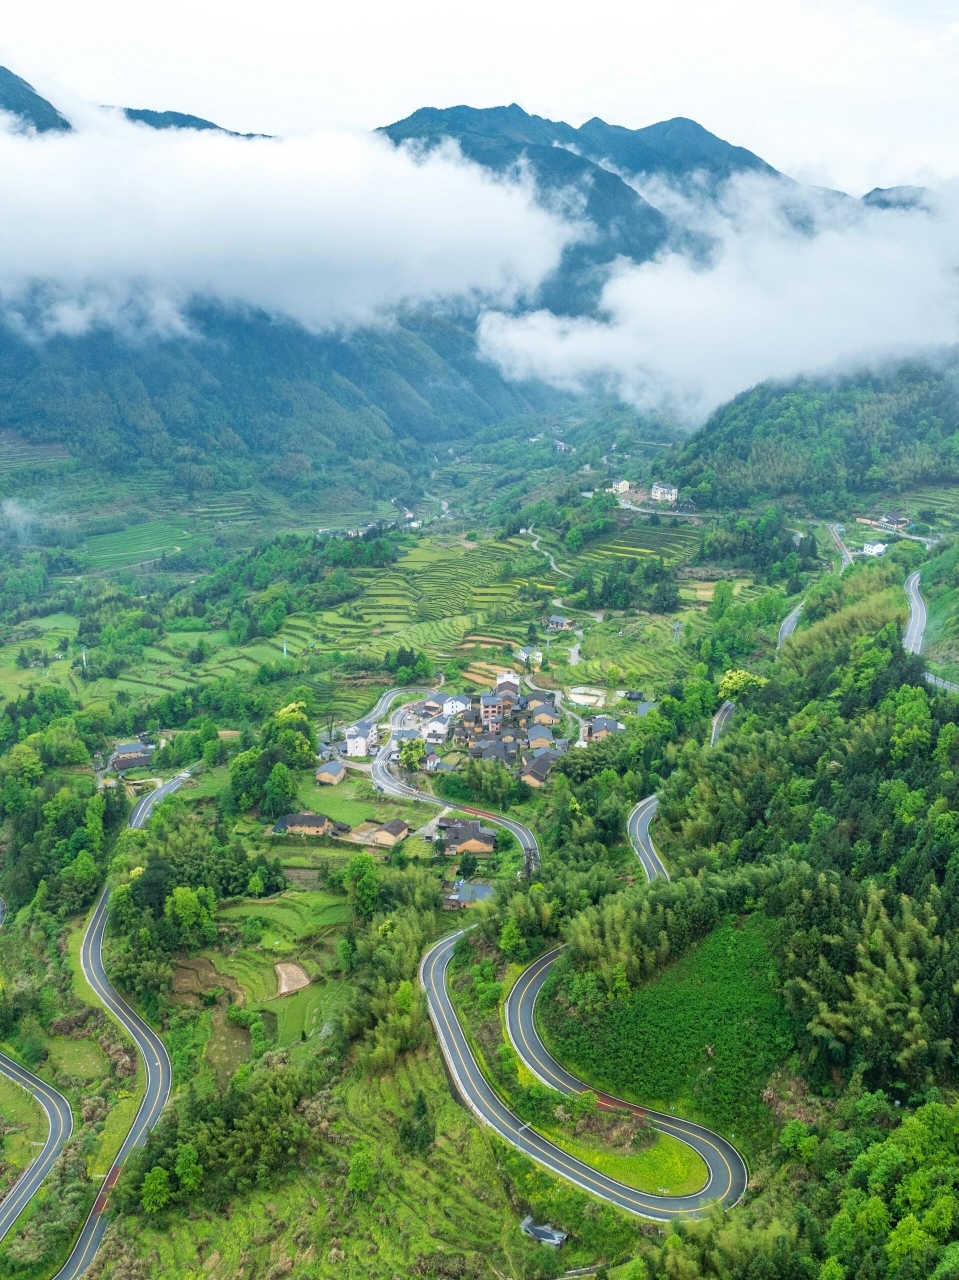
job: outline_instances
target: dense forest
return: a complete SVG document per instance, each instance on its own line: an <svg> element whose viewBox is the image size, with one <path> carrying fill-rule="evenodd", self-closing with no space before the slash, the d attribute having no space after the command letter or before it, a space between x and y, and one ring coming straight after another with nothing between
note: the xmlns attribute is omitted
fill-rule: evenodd
<svg viewBox="0 0 959 1280"><path fill-rule="evenodd" d="M953 356L940 368L908 363L890 372L864 372L828 380L806 378L787 386L761 383L718 410L666 466L681 490L681 496L704 508L746 505L757 498L800 497L820 514L843 514L852 499L873 495L888 498L918 484L947 482L959 479L959 404Z"/></svg>

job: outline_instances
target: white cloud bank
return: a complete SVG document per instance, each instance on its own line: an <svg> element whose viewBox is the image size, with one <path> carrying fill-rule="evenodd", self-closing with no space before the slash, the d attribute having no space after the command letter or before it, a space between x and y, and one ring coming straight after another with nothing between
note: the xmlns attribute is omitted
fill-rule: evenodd
<svg viewBox="0 0 959 1280"><path fill-rule="evenodd" d="M614 270L603 291L604 320L560 318L544 311L518 316L491 310L480 319L480 350L512 378L541 378L572 391L599 384L643 408L663 406L696 423L721 402L759 381L869 362L959 341L959 188L940 192L933 212L874 210L855 202L808 196L817 232L799 231L782 214L779 184L749 178L729 185L719 208L658 194L657 203L715 241L707 266L673 252L645 264L622 263Z"/></svg>
<svg viewBox="0 0 959 1280"><path fill-rule="evenodd" d="M574 229L534 206L530 187L498 182L448 147L419 162L379 137L331 130L292 140L240 140L212 132L156 131L126 122L118 113L89 110L74 134L28 136L0 128L0 302L8 318L41 332L81 333L93 323L176 331L183 328L182 309L195 297L286 315L312 329L367 323L401 305L466 295L508 307L553 268Z"/></svg>

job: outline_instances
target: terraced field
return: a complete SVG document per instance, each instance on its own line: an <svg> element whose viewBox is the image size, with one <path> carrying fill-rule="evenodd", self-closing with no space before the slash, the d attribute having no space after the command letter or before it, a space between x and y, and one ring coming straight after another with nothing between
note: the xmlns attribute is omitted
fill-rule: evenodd
<svg viewBox="0 0 959 1280"><path fill-rule="evenodd" d="M13 431L0 431L0 475L5 475L25 467L44 467L68 459L70 455L66 447L58 444L35 444L26 440Z"/></svg>
<svg viewBox="0 0 959 1280"><path fill-rule="evenodd" d="M127 564L135 564L180 550L188 551L199 545L197 536L180 523L166 520L154 520L113 533L91 536L86 539L85 550L93 568L115 568Z"/></svg>

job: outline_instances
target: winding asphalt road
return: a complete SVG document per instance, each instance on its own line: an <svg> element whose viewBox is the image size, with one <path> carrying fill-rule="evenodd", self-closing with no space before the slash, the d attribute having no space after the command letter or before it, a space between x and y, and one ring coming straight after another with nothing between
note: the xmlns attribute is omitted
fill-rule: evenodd
<svg viewBox="0 0 959 1280"><path fill-rule="evenodd" d="M727 699L720 706L713 718L711 732L710 745L715 747L721 734L727 725L736 708L734 703Z"/></svg>
<svg viewBox="0 0 959 1280"><path fill-rule="evenodd" d="M656 1195L638 1191L604 1175L536 1133L506 1107L484 1077L461 1026L448 992L447 972L456 942L464 930L438 941L424 956L420 968L420 979L444 1058L461 1097L481 1122L544 1167L578 1187L639 1216L659 1221L700 1215L719 1200L728 1206L736 1203L745 1191L748 1173L736 1149L717 1134L674 1117L646 1111L607 1095L599 1095L601 1107L623 1106L650 1117L652 1124L690 1144L704 1157L709 1174L703 1187L695 1194L682 1196ZM541 957L523 976L506 1004L507 1024L515 1049L530 1071L563 1093L579 1093L590 1087L566 1071L548 1053L536 1030L533 1012L536 996L560 951ZM630 814L630 832L650 879L667 873L649 837L648 825L657 805L656 797L649 797ZM379 751L373 765L373 778L387 794L445 806L445 802L397 780L387 766L394 744L392 738ZM511 831L520 840L530 871L540 866L540 855L534 834L523 825L501 815L457 805ZM393 729L404 728L408 709L402 706L390 718Z"/></svg>
<svg viewBox="0 0 959 1280"><path fill-rule="evenodd" d="M74 1121L71 1107L66 1098L41 1079L4 1054L0 1053L0 1072L33 1095L46 1114L48 1122L48 1136L36 1158L25 1170L0 1202L0 1240L2 1240L26 1206L39 1189L65 1144L72 1134ZM0 926L6 915L6 903L0 897Z"/></svg>
<svg viewBox="0 0 959 1280"><path fill-rule="evenodd" d="M71 1253L54 1280L75 1280L87 1270L96 1254L108 1224L105 1212L110 1191L119 1176L123 1165L132 1150L145 1142L147 1135L157 1122L168 1099L172 1080L172 1068L165 1048L159 1037L119 995L108 980L103 963L102 948L108 912L109 886L105 886L86 930L81 946L81 965L84 976L97 996L133 1039L144 1063L146 1072L146 1088L139 1110ZM139 800L133 809L129 821L131 828L142 827L156 804L177 790L190 775L183 772Z"/></svg>
<svg viewBox="0 0 959 1280"><path fill-rule="evenodd" d="M905 581L904 588L909 603L910 615L902 647L909 653L917 654L921 652L924 631L927 623L927 610L919 590L920 573L916 571L908 576Z"/></svg>
<svg viewBox="0 0 959 1280"><path fill-rule="evenodd" d="M781 649L786 639L790 637L794 632L802 610L804 601L801 601L787 616L783 621L779 629L777 643L777 650Z"/></svg>
<svg viewBox="0 0 959 1280"><path fill-rule="evenodd" d="M906 579L904 586L910 608L910 614L906 632L902 645L906 651L918 655L921 651L925 627L928 619L926 607L920 592L920 572L915 572ZM955 693L959 692L959 684L948 681L927 671L923 674L926 682L945 691Z"/></svg>

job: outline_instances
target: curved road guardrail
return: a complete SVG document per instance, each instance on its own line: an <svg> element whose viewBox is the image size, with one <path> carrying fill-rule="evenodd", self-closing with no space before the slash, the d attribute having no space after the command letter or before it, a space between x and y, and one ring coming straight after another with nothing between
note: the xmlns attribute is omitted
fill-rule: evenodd
<svg viewBox="0 0 959 1280"><path fill-rule="evenodd" d="M33 1095L45 1113L48 1121L48 1135L38 1155L22 1173L0 1202L0 1240L2 1240L39 1189L73 1131L74 1120L71 1107L67 1099L50 1085L6 1055L0 1052L0 1073ZM6 904L0 897L0 926L6 917Z"/></svg>
<svg viewBox="0 0 959 1280"><path fill-rule="evenodd" d="M144 1063L146 1075L146 1089L137 1114L70 1255L54 1280L75 1280L84 1273L94 1259L108 1224L105 1211L110 1190L115 1185L126 1159L134 1148L142 1144L158 1120L169 1096L172 1078L172 1069L165 1047L159 1037L117 993L107 977L103 963L102 948L108 912L109 885L102 892L85 933L81 946L81 966L84 976L96 995L133 1039ZM183 772L139 800L131 813L129 825L134 828L142 827L156 803L175 792L190 775Z"/></svg>
<svg viewBox="0 0 959 1280"><path fill-rule="evenodd" d="M741 1156L729 1142L703 1127L637 1107L604 1094L599 1095L602 1107L621 1106L649 1116L652 1124L694 1147L705 1159L710 1175L701 1191L688 1196L662 1196L638 1191L601 1173L532 1130L505 1105L482 1074L447 991L447 971L460 931L437 942L424 954L419 973L431 1018L447 1066L460 1094L477 1118L500 1136L553 1173L633 1214L659 1221L702 1214L719 1200L730 1206L740 1200L749 1179ZM534 963L520 981L524 1001L507 1000L507 1025L522 1028L512 1037L515 1049L528 1068L542 1080L547 1071L553 1076L547 1082L564 1093L583 1092L589 1088L552 1059L536 1033L533 1012L536 997L551 966L560 952L556 950ZM646 852L639 855L650 879L667 873L649 837L648 826L658 804L654 795L636 806L629 819L631 836ZM387 768L393 745L392 738L379 751L373 765L373 779L388 794L446 807L446 802L397 780ZM539 848L533 833L522 824L498 814L458 804L454 807L473 813L512 832L520 840L528 870L540 866ZM402 706L390 718L393 730L402 728L408 709Z"/></svg>

